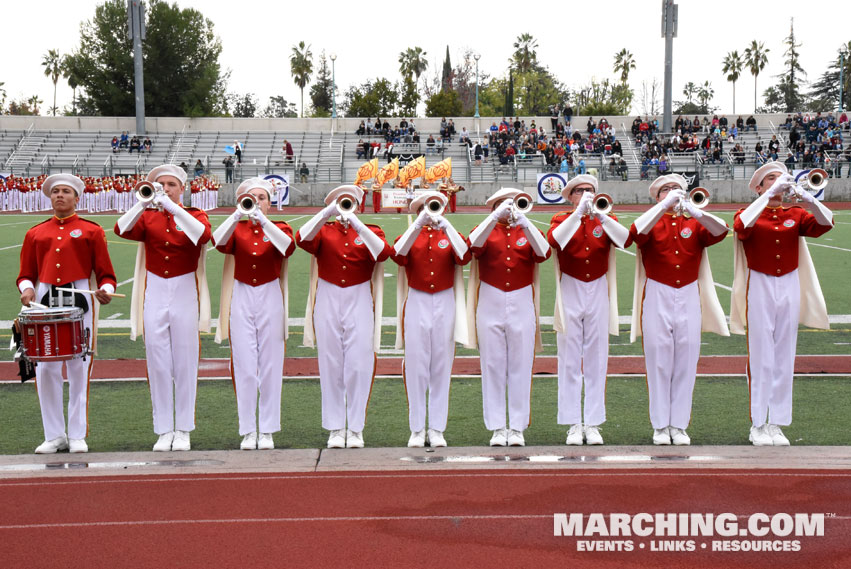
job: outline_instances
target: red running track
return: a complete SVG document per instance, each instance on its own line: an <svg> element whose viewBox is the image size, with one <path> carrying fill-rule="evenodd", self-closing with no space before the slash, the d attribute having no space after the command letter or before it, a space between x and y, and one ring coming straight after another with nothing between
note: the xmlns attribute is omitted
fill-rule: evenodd
<svg viewBox="0 0 851 569"><path fill-rule="evenodd" d="M54 567L73 568L264 567L428 568L465 567L616 567L833 568L848 567L851 550L847 537L851 524L851 473L844 471L571 471L459 471L388 473L333 473L37 479L0 481L0 557L5 567ZM697 537L694 552L650 552L653 540L690 538L595 538L553 537L553 513L733 513L745 528L745 517L755 513L827 513L823 537ZM713 540L799 539L800 552L719 552L711 550ZM579 541L631 539L632 552L578 552Z"/></svg>

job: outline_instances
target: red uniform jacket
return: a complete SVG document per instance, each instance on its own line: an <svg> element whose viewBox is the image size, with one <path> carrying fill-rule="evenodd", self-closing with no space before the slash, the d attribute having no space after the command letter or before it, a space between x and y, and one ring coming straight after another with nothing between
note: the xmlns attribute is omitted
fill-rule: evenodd
<svg viewBox="0 0 851 569"><path fill-rule="evenodd" d="M563 212L552 217L550 229L547 235L549 244L556 249L560 268L562 272L576 279L586 282L595 280L605 275L608 270L608 260L610 248L612 243L601 224L596 218L585 215L581 217L581 225L563 250L553 237L553 230L568 218L571 212ZM618 220L614 215L608 215L613 219Z"/></svg>
<svg viewBox="0 0 851 569"><path fill-rule="evenodd" d="M697 280L703 249L724 240L726 233L715 237L694 218L674 215L667 212L647 234L639 234L633 224L630 229L630 237L640 248L647 277L663 284L676 288L681 288Z"/></svg>
<svg viewBox="0 0 851 569"><path fill-rule="evenodd" d="M146 269L157 276L164 278L171 278L192 272L197 270L199 258L203 251L204 244L211 240L211 230L207 214L202 210L190 207L185 210L204 224L204 231L196 246L192 242L176 224L173 216L167 212L150 209L146 210L133 228L124 234L120 233L117 222L113 230L116 234L126 239L144 242L146 255Z"/></svg>
<svg viewBox="0 0 851 569"><path fill-rule="evenodd" d="M819 224L811 213L798 206L765 208L753 226L745 228L740 218L741 210L735 214L733 227L744 248L748 267L752 270L774 276L781 276L789 273L798 268L799 237L819 237L828 231L833 227Z"/></svg>
<svg viewBox="0 0 851 569"><path fill-rule="evenodd" d="M423 292L436 293L453 287L455 270L456 265L466 265L471 259L471 253L468 249L463 258L457 256L445 232L442 230L424 227L418 236L407 255L392 255L392 260L405 269L408 282L410 287Z"/></svg>
<svg viewBox="0 0 851 569"><path fill-rule="evenodd" d="M243 283L253 286L258 286L279 279L284 258L291 256L295 249L295 240L290 244L285 254L281 254L279 250L271 243L261 227L248 220L242 220L237 224L233 234L227 242L216 247L222 253L234 255L235 262L234 271L234 278ZM288 224L282 221L274 221L275 225L291 238L293 237L292 230Z"/></svg>
<svg viewBox="0 0 851 569"><path fill-rule="evenodd" d="M384 262L393 251L385 240L385 233L379 226L367 224L368 228L381 238L385 245L377 260L374 259L363 241L352 227L345 228L341 222L325 223L312 241L302 241L300 233L296 233L296 242L300 247L317 258L319 278L341 287L350 287L370 280L376 262Z"/></svg>
<svg viewBox="0 0 851 569"><path fill-rule="evenodd" d="M94 271L98 288L108 283L115 287L116 279L109 255L105 234L101 226L75 214L63 219L53 217L33 227L26 233L20 256L20 271L16 282L20 284L21 280L39 281L46 284L66 284L79 279L88 279Z"/></svg>
<svg viewBox="0 0 851 569"><path fill-rule="evenodd" d="M520 289L533 284L535 264L545 261L552 252L548 249L546 255L541 257L534 252L523 230L517 227L512 228L506 224L498 223L492 231L482 247L471 247L472 254L479 262L479 277L481 281L506 292ZM535 228L531 231L540 231Z"/></svg>

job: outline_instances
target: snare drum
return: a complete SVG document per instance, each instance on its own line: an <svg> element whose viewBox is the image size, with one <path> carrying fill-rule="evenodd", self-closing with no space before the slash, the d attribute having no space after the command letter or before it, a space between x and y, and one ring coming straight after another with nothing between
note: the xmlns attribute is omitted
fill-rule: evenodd
<svg viewBox="0 0 851 569"><path fill-rule="evenodd" d="M21 333L23 353L30 360L36 362L44 362L61 361L84 357L88 354L87 336L83 321L84 311L78 307L64 307L62 308L26 308L21 311L18 317L19 328Z"/></svg>

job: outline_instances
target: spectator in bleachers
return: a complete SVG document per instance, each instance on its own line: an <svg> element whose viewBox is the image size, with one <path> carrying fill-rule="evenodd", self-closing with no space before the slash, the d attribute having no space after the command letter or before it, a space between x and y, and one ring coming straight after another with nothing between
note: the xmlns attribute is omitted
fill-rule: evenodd
<svg viewBox="0 0 851 569"><path fill-rule="evenodd" d="M283 142L282 152L284 155L286 163L291 164L294 159L294 151L292 145L286 138Z"/></svg>
<svg viewBox="0 0 851 569"><path fill-rule="evenodd" d="M355 134L359 136L364 136L367 132L367 130L364 121L361 121L357 130Z"/></svg>
<svg viewBox="0 0 851 569"><path fill-rule="evenodd" d="M473 151L474 161L476 166L481 166L483 157L483 149L480 141L478 141L475 146Z"/></svg>
<svg viewBox="0 0 851 569"><path fill-rule="evenodd" d="M111 142L111 146L112 150L113 153L117 153L119 150L119 140L117 136L114 136Z"/></svg>
<svg viewBox="0 0 851 569"><path fill-rule="evenodd" d="M368 158L366 152L364 145L363 139L359 139L359 140L356 146L356 159Z"/></svg>
<svg viewBox="0 0 851 569"><path fill-rule="evenodd" d="M459 142L462 143L468 143L469 141L469 134L467 131L466 127L462 127L462 130L459 136Z"/></svg>
<svg viewBox="0 0 851 569"><path fill-rule="evenodd" d="M232 156L227 156L223 161L225 168L225 183L233 183L234 161Z"/></svg>
<svg viewBox="0 0 851 569"><path fill-rule="evenodd" d="M151 139L147 136L146 136L144 141L143 142L143 148L146 152L150 154L152 151L152 143Z"/></svg>
<svg viewBox="0 0 851 569"><path fill-rule="evenodd" d="M299 172L301 183L307 183L308 181L309 173L309 169L304 161L302 164L299 170Z"/></svg>
<svg viewBox="0 0 851 569"><path fill-rule="evenodd" d="M199 177L203 175L204 173L204 166L201 160L199 159L198 158L194 167L194 173L195 177Z"/></svg>
<svg viewBox="0 0 851 569"><path fill-rule="evenodd" d="M667 175L669 168L669 160L667 154L662 154L657 167L658 175Z"/></svg>
<svg viewBox="0 0 851 569"><path fill-rule="evenodd" d="M137 135L134 135L131 139L130 144L129 151L131 154L134 150L138 153L142 152L141 151L141 143Z"/></svg>
<svg viewBox="0 0 851 569"><path fill-rule="evenodd" d="M129 137L127 131L123 131L120 137L119 146L119 148L127 148L129 145Z"/></svg>
<svg viewBox="0 0 851 569"><path fill-rule="evenodd" d="M412 143L419 144L421 140L420 141L420 136L418 131L414 131L412 137L411 141Z"/></svg>
<svg viewBox="0 0 851 569"><path fill-rule="evenodd" d="M428 154L435 153L436 151L435 147L436 143L435 139L433 135L434 134L429 134L429 136L426 142L426 153Z"/></svg>
<svg viewBox="0 0 851 569"><path fill-rule="evenodd" d="M182 169L186 172L188 173L188 165L184 162L186 161L182 161L179 166Z"/></svg>
<svg viewBox="0 0 851 569"><path fill-rule="evenodd" d="M572 106L570 104L566 104L564 111L565 123L566 126L571 124L571 123L573 112Z"/></svg>
<svg viewBox="0 0 851 569"><path fill-rule="evenodd" d="M757 131L757 125L756 120L752 114L746 121L746 133L753 129L756 133Z"/></svg>
<svg viewBox="0 0 851 569"><path fill-rule="evenodd" d="M744 149L741 144L737 143L731 153L737 164L744 164L745 158L745 153Z"/></svg>
<svg viewBox="0 0 851 569"><path fill-rule="evenodd" d="M796 160L794 153L790 150L788 153L786 158L784 162L786 164L787 168L790 172L795 169Z"/></svg>

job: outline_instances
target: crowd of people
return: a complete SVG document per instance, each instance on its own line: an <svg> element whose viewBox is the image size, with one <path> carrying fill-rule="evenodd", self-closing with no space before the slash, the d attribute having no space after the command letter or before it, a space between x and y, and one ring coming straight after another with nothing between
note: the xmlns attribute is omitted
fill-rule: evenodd
<svg viewBox="0 0 851 569"><path fill-rule="evenodd" d="M149 154L152 150L152 142L149 136L145 136L143 142L135 133L131 138L126 131L123 131L120 136L117 135L112 138L111 144L112 152L117 153L126 150L130 153L134 151L140 154L143 151Z"/></svg>

